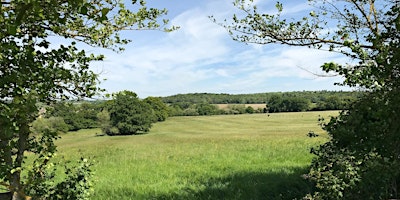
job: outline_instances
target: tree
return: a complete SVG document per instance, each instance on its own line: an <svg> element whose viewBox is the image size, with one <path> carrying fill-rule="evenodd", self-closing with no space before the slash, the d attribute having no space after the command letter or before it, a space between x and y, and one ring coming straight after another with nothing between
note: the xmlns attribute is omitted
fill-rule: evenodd
<svg viewBox="0 0 400 200"><path fill-rule="evenodd" d="M105 107L102 111L97 114L97 120L101 129L104 135L105 134L109 132L113 132L109 129L111 129L111 126L110 115L107 109Z"/></svg>
<svg viewBox="0 0 400 200"><path fill-rule="evenodd" d="M46 131L49 130L52 132L57 132L66 133L68 130L68 126L65 122L63 118L59 117L54 117L46 118L40 117L37 119L31 124L32 132L36 134L41 134Z"/></svg>
<svg viewBox="0 0 400 200"><path fill-rule="evenodd" d="M400 130L398 123L400 83L400 15L400 6L398 0L308 0L313 7L307 15L298 19L285 17L282 3L276 3L277 14L258 13L257 6L252 5L253 0L235 0L234 5L243 13L233 16L232 22L218 23L225 27L234 40L247 43L270 44L274 43L292 46L299 46L336 52L354 60L349 64L343 64L328 62L321 66L325 72L334 72L344 77L344 82L337 84L363 88L368 94L351 105L348 111L343 111L338 117L334 117L323 126L330 136L330 141L312 150L317 156L312 162L309 176L316 184L316 192L308 197L318 199L394 199L399 198L400 184L400 175L398 171L400 164L399 158Z"/></svg>
<svg viewBox="0 0 400 200"><path fill-rule="evenodd" d="M252 114L256 111L255 110L253 107L249 106L247 106L246 109L246 113L251 114Z"/></svg>
<svg viewBox="0 0 400 200"><path fill-rule="evenodd" d="M109 132L106 132L106 134L111 135L128 135L137 134L140 132L148 132L151 127L153 122L156 121L156 116L153 111L150 105L141 100L137 97L136 93L129 91L123 91L115 94L109 109L110 115L110 122L111 127Z"/></svg>
<svg viewBox="0 0 400 200"><path fill-rule="evenodd" d="M144 99L144 102L150 105L156 117L154 122L160 121L158 122L164 121L167 119L168 115L168 106L160 99L162 98L152 97L148 97Z"/></svg>
<svg viewBox="0 0 400 200"><path fill-rule="evenodd" d="M6 185L13 194L13 199L21 199L25 197L26 188L30 187L31 194L33 189L21 177L22 172L27 170L23 166L25 158L24 153L28 151L37 154L39 159L42 159L44 166L48 161L47 157L56 151L53 141L58 135L48 132L36 137L31 134L29 124L34 121L37 116L38 110L36 106L38 102L49 103L57 99L81 98L94 96L99 90L96 85L99 77L89 69L90 62L102 60L104 56L89 54L84 50L78 48L77 43L81 42L96 47L108 48L118 51L123 50L122 46L130 41L120 37L119 32L123 30L137 30L154 29L168 31L174 30L175 27L163 29L169 21L165 20L159 23L159 18L166 14L166 10L147 8L144 1L132 1L132 10L128 9L128 3L115 0L60 0L1 0L0 5L0 119L0 180L3 180L2 185ZM63 42L60 46L52 43L51 37Z"/></svg>
<svg viewBox="0 0 400 200"><path fill-rule="evenodd" d="M279 112L283 111L282 104L283 100L281 95L275 94L270 97L268 101L267 106L269 110L269 112L273 113L275 112Z"/></svg>
<svg viewBox="0 0 400 200"><path fill-rule="evenodd" d="M199 103L201 104L196 104L195 106L197 110L197 113L200 115L213 115L218 114L218 107L215 105L214 105L207 103Z"/></svg>
<svg viewBox="0 0 400 200"><path fill-rule="evenodd" d="M300 97L284 97L282 103L284 110L290 112L295 112L306 111L309 107L309 102L307 99Z"/></svg>
<svg viewBox="0 0 400 200"><path fill-rule="evenodd" d="M46 115L47 116L59 117L63 118L65 122L68 126L70 131L76 131L82 129L93 128L98 127L97 118L97 113L100 112L101 108L99 104L86 102L75 103L67 102L57 102L53 104L52 108L47 108Z"/></svg>

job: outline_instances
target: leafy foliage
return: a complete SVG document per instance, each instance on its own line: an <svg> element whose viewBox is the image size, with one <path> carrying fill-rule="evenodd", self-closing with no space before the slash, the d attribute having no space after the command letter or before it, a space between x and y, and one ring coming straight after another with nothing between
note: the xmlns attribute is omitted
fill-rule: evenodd
<svg viewBox="0 0 400 200"><path fill-rule="evenodd" d="M105 133L109 132L112 126L111 127L110 115L107 109L103 109L102 111L97 114L97 118L100 125L100 127L103 133Z"/></svg>
<svg viewBox="0 0 400 200"><path fill-rule="evenodd" d="M14 199L22 199L26 196L23 191L26 186L21 179L21 173L25 170L22 166L25 159L24 152L29 151L36 153L42 148L42 143L37 143L31 133L29 126L36 118L38 113L37 103L50 103L57 99L82 98L94 96L100 89L96 87L98 75L89 69L90 62L102 60L104 56L89 54L84 50L78 49L77 42L81 42L97 47L109 48L118 51L123 50L122 46L130 41L120 37L119 32L123 30L134 30L153 29L168 31L176 30L176 27L164 28L168 21L159 19L168 11L145 7L145 1L132 1L133 10L127 8L127 3L115 0L100 1L96 0L66 0L61 2L57 0L5 0L0 2L0 121L0 161L0 178L14 194ZM52 44L50 38L55 36L62 43L58 46Z"/></svg>
<svg viewBox="0 0 400 200"><path fill-rule="evenodd" d="M269 112L294 112L305 111L309 109L309 106L310 102L306 99L299 97L290 97L282 98L281 96L275 95L268 100L268 101L267 105L269 109Z"/></svg>
<svg viewBox="0 0 400 200"><path fill-rule="evenodd" d="M374 92L353 105L350 110L342 113L339 117L331 119L324 127L332 138L329 142L312 151L317 157L313 162L310 174L310 178L315 181L319 191L316 197L323 199L389 199L398 197L400 174L398 170L400 166L399 157L400 153L399 148L400 143L399 139L400 127L398 123L400 108L398 103L400 100L399 96L392 93L386 94L379 92Z"/></svg>
<svg viewBox="0 0 400 200"><path fill-rule="evenodd" d="M155 122L159 122L164 121L167 119L168 115L168 109L167 105L162 102L161 98L153 97L148 97L143 100L143 101L151 106L152 109L156 117L155 118Z"/></svg>
<svg viewBox="0 0 400 200"><path fill-rule="evenodd" d="M218 113L218 109L215 105L204 103L202 104L198 104L195 106L198 114L201 115L214 115Z"/></svg>
<svg viewBox="0 0 400 200"><path fill-rule="evenodd" d="M249 94L234 94L236 95L226 94L198 93L190 94L180 94L161 98L164 102L170 105L171 116L184 115L199 115L199 111L196 111L198 106L204 104L231 104L227 110L223 110L213 111L212 114L235 114L252 113L250 109L246 112L246 108L240 108L232 105L243 104L265 104L268 108L269 112L288 112L314 110L334 110L347 109L351 103L355 101L363 95L363 92L325 91L304 91L300 92L278 92ZM264 110L255 110L255 112L264 112Z"/></svg>
<svg viewBox="0 0 400 200"><path fill-rule="evenodd" d="M92 164L85 158L81 158L78 165L72 165L68 162L64 163L47 163L53 155L50 155L44 158L36 160L26 179L26 183L27 187L25 189L26 193L30 194L33 199L43 200L46 199L56 200L67 199L74 199L78 200L89 199L92 192L92 183L91 179L93 175L91 168ZM64 173L64 179L61 181L57 180L56 174L60 173L60 169L58 169L54 166L63 165L65 169L61 169Z"/></svg>
<svg viewBox="0 0 400 200"><path fill-rule="evenodd" d="M354 60L351 64L343 64L328 62L320 66L324 71L337 73L345 78L344 82L337 84L363 88L369 92L366 96L350 106L348 110L341 113L339 117L331 119L324 127L330 136L330 141L311 151L317 156L312 163L309 176L316 184L316 192L306 197L316 199L399 199L399 187L400 175L398 171L400 160L398 115L399 111L400 73L400 7L398 1L388 0L367 1L327 0L318 1L308 0L313 8L308 15L298 19L285 17L282 3L276 3L277 14L259 13L257 6L252 5L253 0L235 0L234 4L239 10L243 11L242 15L233 15L232 22L218 23L226 28L233 39L247 43L269 44L274 43L292 46L300 46L336 52ZM335 99L331 98L330 105L324 106L336 107Z"/></svg>
<svg viewBox="0 0 400 200"><path fill-rule="evenodd" d="M81 102L76 104L69 102L56 102L52 107L47 109L46 116L50 116L59 117L63 118L65 122L68 126L68 131L74 131L82 129L98 127L97 116L97 112L98 114L103 106L99 103Z"/></svg>
<svg viewBox="0 0 400 200"><path fill-rule="evenodd" d="M136 93L128 91L123 91L115 94L110 106L109 110L110 116L110 122L111 128L108 130L106 130L106 134L111 135L128 135L137 134L140 132L148 132L150 129L153 122L157 119L150 105L145 102L141 100L137 97Z"/></svg>
<svg viewBox="0 0 400 200"><path fill-rule="evenodd" d="M299 97L307 99L310 99L312 103L316 103L323 102L330 96L334 96L347 103L353 101L359 97L362 96L362 92L358 91L354 91L350 92L346 91L300 91L296 92L272 92L266 93L244 94L225 94L203 93L199 93L179 94L165 97L161 97L164 103L178 105L184 109L188 108L192 104L208 103L211 104L259 104L266 103L271 97L276 95L284 97Z"/></svg>
<svg viewBox="0 0 400 200"><path fill-rule="evenodd" d="M32 132L37 134L41 134L47 130L49 130L55 132L59 132L66 133L69 129L68 125L65 122L63 118L59 117L55 117L45 118L41 117L37 119L32 123Z"/></svg>

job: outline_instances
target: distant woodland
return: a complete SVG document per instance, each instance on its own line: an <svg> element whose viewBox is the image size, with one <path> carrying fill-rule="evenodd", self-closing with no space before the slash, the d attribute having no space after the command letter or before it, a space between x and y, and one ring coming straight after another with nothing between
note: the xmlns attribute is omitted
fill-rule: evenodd
<svg viewBox="0 0 400 200"><path fill-rule="evenodd" d="M133 92L134 97L123 101L126 103L116 103L114 99L108 100L86 101L73 102L73 101L60 102L50 105L43 105L41 117L33 123L33 127L36 132L40 132L42 128L49 125L55 129L64 132L97 127L107 130L108 133L112 132L112 125L113 117L120 113L129 113L131 120L128 124L134 124L141 127L145 124L150 127L152 123L156 123L167 119L167 117L182 116L217 115L242 114L264 113L287 112L314 111L331 110L340 110L347 109L354 102L363 95L363 92L331 91L319 91L315 92L305 91L300 92L282 92L247 94L222 94L202 93L180 94L164 97L148 97L145 99L139 99ZM136 120L143 120L143 116L149 116L149 120L141 121Z"/></svg>
<svg viewBox="0 0 400 200"><path fill-rule="evenodd" d="M347 109L349 105L357 99L362 96L363 92L357 91L302 91L300 92L275 92L267 93L245 94L224 94L202 93L180 94L161 98L163 102L175 108L179 108L183 110L200 105L209 104L231 104L234 106L252 104L265 104L265 109L262 109L262 112L290 112L307 111L330 110L340 110ZM231 113L222 113L226 115Z"/></svg>

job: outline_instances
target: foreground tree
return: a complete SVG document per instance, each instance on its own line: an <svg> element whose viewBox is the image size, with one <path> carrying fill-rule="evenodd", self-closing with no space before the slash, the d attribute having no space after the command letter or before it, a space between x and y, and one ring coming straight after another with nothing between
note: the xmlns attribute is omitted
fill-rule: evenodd
<svg viewBox="0 0 400 200"><path fill-rule="evenodd" d="M258 13L257 6L252 5L253 0L235 0L234 5L244 13L233 16L233 23L219 23L227 29L234 40L248 43L269 44L274 43L292 46L300 46L336 52L353 59L353 63L344 65L339 63L329 62L322 65L322 69L327 72L335 72L346 79L340 85L357 86L370 92L351 106L349 110L343 112L337 117L332 118L324 127L330 136L330 141L311 151L318 156L313 160L308 177L316 183L316 192L307 197L318 199L396 199L400 197L400 147L400 127L398 122L400 110L399 104L400 84L400 39L400 6L398 0L308 0L315 10L310 10L309 14L297 20L292 18L285 18L283 4L276 3L277 14Z"/></svg>
<svg viewBox="0 0 400 200"><path fill-rule="evenodd" d="M32 136L29 124L34 121L38 113L37 102L50 103L57 99L93 97L99 90L96 86L99 77L89 69L89 62L102 60L104 56L97 56L78 49L76 42L82 42L95 47L111 48L118 51L123 49L121 45L126 44L130 41L122 38L118 33L123 30L132 30L155 29L169 31L175 29L164 29L163 26L167 23L166 19L159 24L159 18L166 14L166 10L147 8L144 1L132 1L131 10L127 9L128 4L118 0L66 0L62 1L54 0L1 0L0 5L0 168L0 175L1 185L6 186L13 194L13 199L24 199L26 195L34 195L35 200L46 196L38 190L53 192L53 198L72 198L70 195L63 197L61 193L56 192L72 186L64 187L71 183L79 184L75 176L66 174L70 179L57 185L47 185L42 184L35 189L36 180L46 180L44 175L33 180L23 180L22 173L28 169L23 165L25 158L25 152L31 152L37 155L36 167L31 170L38 170L36 174L44 174L39 172L44 169L55 149L53 141L57 137L56 133L48 131L39 136ZM65 43L60 45L52 45L52 37Z"/></svg>

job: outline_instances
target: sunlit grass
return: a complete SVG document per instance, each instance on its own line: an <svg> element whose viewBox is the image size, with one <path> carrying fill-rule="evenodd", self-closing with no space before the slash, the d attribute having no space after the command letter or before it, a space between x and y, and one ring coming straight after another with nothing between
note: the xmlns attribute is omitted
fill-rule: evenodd
<svg viewBox="0 0 400 200"><path fill-rule="evenodd" d="M326 136L318 125L318 119L319 115L326 117L330 115L337 115L337 112L307 112L305 113L289 113L215 116L187 117L173 117L164 122L155 124L149 134L132 136L94 136L101 131L97 129L86 130L65 134L61 140L57 141L59 154L67 159L77 159L81 155L92 158L95 162L95 191L93 199L277 199L291 199L306 194L310 188L307 182L300 177L306 170L312 156L309 152L310 148L324 141ZM310 138L306 136L310 130L323 136L318 138Z"/></svg>

